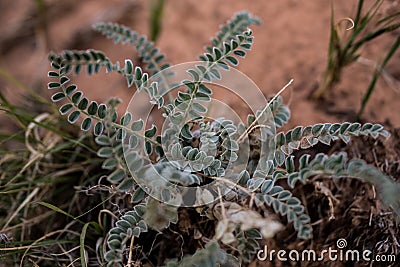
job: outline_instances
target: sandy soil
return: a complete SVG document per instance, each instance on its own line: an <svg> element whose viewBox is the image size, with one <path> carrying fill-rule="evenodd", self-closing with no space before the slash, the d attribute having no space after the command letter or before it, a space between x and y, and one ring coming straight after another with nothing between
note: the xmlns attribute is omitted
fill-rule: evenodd
<svg viewBox="0 0 400 267"><path fill-rule="evenodd" d="M162 32L158 41L159 46L173 64L194 60L218 29L218 25L231 17L235 11L247 10L256 15L262 20L262 25L253 27L255 42L253 50L238 68L251 78L267 96L276 92L293 77L295 83L283 95L289 103L293 113L290 125L311 124L324 121L349 120L349 114L358 110L362 94L367 88L373 68L357 62L345 70L342 80L328 97L330 101L321 105L307 99L311 91L316 87L326 65L329 30L330 5L323 1L300 1L296 0L268 1L229 1L205 0L200 4L194 0L168 0L165 7ZM46 7L40 16L34 1L22 0L1 2L0 33L0 67L37 91L45 91L48 52L66 49L82 49L93 48L104 51L114 60L122 60L127 57L135 59L136 55L129 46L114 46L112 42L91 31L91 24L102 21L110 21L122 23L142 33L148 33L148 3L142 0L130 1L117 0L111 1L74 1L62 2L51 0L45 1ZM399 83L389 84L381 78L377 84L376 89L364 115L365 120L390 124L400 127L400 117L397 109L400 98ZM127 103L132 93L116 75L99 75L95 78L77 77L77 81L83 91L91 98L104 101L111 96L121 97ZM362 57L374 61L380 61L398 33L380 38L370 45L363 48ZM337 19L353 15L356 1L334 1L335 15ZM400 53L396 53L386 71L395 79L400 79ZM0 78L0 89L15 93L15 86ZM397 9L398 1L385 1L383 10ZM43 17L47 24L43 28Z"/></svg>

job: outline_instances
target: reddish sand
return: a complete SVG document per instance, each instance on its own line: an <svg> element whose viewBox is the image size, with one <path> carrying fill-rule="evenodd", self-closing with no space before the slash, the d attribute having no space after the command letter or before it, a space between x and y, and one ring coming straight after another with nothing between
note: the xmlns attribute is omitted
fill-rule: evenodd
<svg viewBox="0 0 400 267"><path fill-rule="evenodd" d="M295 83L283 94L292 109L292 119L289 126L347 120L350 113L358 110L362 94L367 88L373 68L364 64L356 63L345 69L342 80L329 95L329 103L319 105L307 99L312 89L317 86L326 64L329 33L330 7L329 3L322 1L300 1L296 0L268 1L229 1L205 0L200 3L194 0L179 1L171 0L166 2L163 20L163 28L158 43L160 47L172 64L195 60L209 40L217 32L219 24L230 18L235 11L248 10L262 19L262 25L253 27L255 38L254 48L241 63L238 68L256 82L266 96L276 92L293 77ZM148 1L79 1L75 0L66 2L46 1L47 33L41 30L34 1L23 0L3 1L0 5L0 22L3 26L0 30L0 68L8 72L32 88L44 91L47 83L46 72L48 68L47 53L52 50L92 48L105 51L113 60L122 60L126 58L137 58L130 46L117 46L91 30L91 24L102 21L111 21L125 24L141 33L148 33ZM365 120L384 123L390 123L394 126L400 126L400 117L397 109L400 98L398 81L390 85L380 78L364 115ZM125 82L114 74L88 78L81 75L76 79L81 89L91 98L102 102L112 96L121 97L127 103L133 91L125 88ZM362 57L374 61L381 60L399 32L382 37L362 49ZM356 1L334 1L336 20L346 17L351 17L354 13ZM400 75L400 54L398 50L385 71L395 79L399 79ZM16 86L6 82L0 77L0 89L15 93ZM386 1L381 10L398 8L398 1Z"/></svg>

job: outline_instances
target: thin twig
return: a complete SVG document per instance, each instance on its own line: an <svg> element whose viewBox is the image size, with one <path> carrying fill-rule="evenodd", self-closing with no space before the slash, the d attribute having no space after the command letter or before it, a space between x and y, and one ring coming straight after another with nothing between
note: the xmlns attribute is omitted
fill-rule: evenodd
<svg viewBox="0 0 400 267"><path fill-rule="evenodd" d="M276 99L279 95L291 85L294 80L292 79L271 99L265 107L255 119L253 122L243 134L238 138L237 142L240 143L245 137L252 129L256 124L263 114Z"/></svg>
<svg viewBox="0 0 400 267"><path fill-rule="evenodd" d="M221 207L221 211L223 220L227 220L226 213L226 212L222 198L222 196L221 191L219 186L217 187L220 203Z"/></svg>
<svg viewBox="0 0 400 267"><path fill-rule="evenodd" d="M226 183L238 188L239 189L243 191L247 194L251 196L252 195L255 193L251 192L246 188L228 179L220 177L206 176L209 178Z"/></svg>

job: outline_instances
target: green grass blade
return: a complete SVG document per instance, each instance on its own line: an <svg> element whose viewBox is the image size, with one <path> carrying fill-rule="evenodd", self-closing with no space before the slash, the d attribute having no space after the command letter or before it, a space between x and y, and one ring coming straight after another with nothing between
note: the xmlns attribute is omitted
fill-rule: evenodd
<svg viewBox="0 0 400 267"><path fill-rule="evenodd" d="M91 224L89 223L87 223L83 226L82 231L80 237L80 250L81 266L85 266L86 267L88 266L86 260L85 251L85 247L84 243L88 226Z"/></svg>
<svg viewBox="0 0 400 267"><path fill-rule="evenodd" d="M49 203L44 202L40 201L39 202L35 202L38 204L44 206L48 208L64 215L73 219L74 220L78 221L79 223L83 224L85 223L78 219L77 219L72 215L51 204Z"/></svg>
<svg viewBox="0 0 400 267"><path fill-rule="evenodd" d="M380 66L377 66L372 79L366 92L362 100L360 109L357 114L357 119L360 119L361 116L364 111L365 107L369 100L371 95L375 88L376 83L382 70L386 65L390 59L394 54L399 47L400 45L400 37L398 37L396 41L393 45L384 59Z"/></svg>
<svg viewBox="0 0 400 267"><path fill-rule="evenodd" d="M363 2L363 0L359 0L357 10L356 16L354 21L355 25L359 25L358 24L361 17L361 14L364 0Z"/></svg>

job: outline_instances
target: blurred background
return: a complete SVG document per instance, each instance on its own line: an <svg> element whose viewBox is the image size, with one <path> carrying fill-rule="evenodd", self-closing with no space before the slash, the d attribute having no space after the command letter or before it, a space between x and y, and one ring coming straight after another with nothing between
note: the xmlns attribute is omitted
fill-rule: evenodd
<svg viewBox="0 0 400 267"><path fill-rule="evenodd" d="M261 19L262 25L253 27L255 38L255 46L238 68L251 78L267 96L276 92L293 77L295 83L283 95L292 110L292 119L289 126L311 124L319 122L343 121L350 120L359 108L362 96L366 91L374 70L374 65L382 60L394 41L400 34L398 30L382 36L362 47L360 60L345 69L341 80L329 94L324 102L310 100L310 94L316 89L327 64L328 47L331 13L329 1L301 1L297 0L261 1L175 0L84 0L57 1L53 0L17 0L9 1L1 0L0 6L0 90L8 97L17 101L25 93L21 90L22 84L42 94L46 94L47 74L49 67L47 56L50 51L59 52L65 49L87 49L91 48L104 51L113 61L127 59L138 60L135 51L127 45L116 45L91 29L92 24L99 22L118 22L144 34L150 34L152 29L150 17L157 2L163 2L163 8L159 14L160 22L157 44L170 62L174 64L195 60L199 54L204 52L203 48L219 29L219 25L231 17L236 11L247 10ZM363 115L365 121L379 122L396 127L400 126L399 103L400 51L397 51L385 68L385 78L380 78ZM125 81L117 75L109 74L102 74L92 77L81 75L76 79L80 88L92 100L104 101L113 96L121 97L126 105L134 92L126 87ZM333 1L335 21L355 15L358 1ZM391 13L399 11L399 1L386 0L379 11ZM366 7L375 1L367 0ZM7 128L4 122L0 124L3 129ZM346 22L342 22L342 27L347 27Z"/></svg>
<svg viewBox="0 0 400 267"><path fill-rule="evenodd" d="M261 25L252 27L255 36L253 49L237 68L254 81L267 97L277 92L293 78L294 82L283 94L284 101L290 105L292 117L286 128L323 122L354 122L378 66L390 55L390 59L379 76L361 118L365 122L382 123L393 135L386 141L358 138L348 148L337 142L332 151L346 151L350 157L363 158L398 180L400 176L400 115L399 111L400 87L400 0L383 0L372 21L364 30L368 32L376 30L372 27L379 18L388 18L397 28L361 45L358 59L342 69L341 78L319 101L312 97L326 78L329 50L331 30L336 28L340 41L345 42L357 30L351 28L350 20L354 19L360 0L305 1L295 0L266 1L220 0L75 0L64 1L50 0L0 0L0 105L0 137L0 237L0 258L4 255L8 248L1 250L3 244L13 246L29 244L45 235L56 245L50 247L44 242L24 260L33 262L47 261L47 256L68 254L60 242L65 242L65 248L78 248L83 227L74 219L77 215L83 222L93 222L104 216L104 231L88 233L85 242L97 251L98 243L113 225L115 214L132 205L125 195L107 196L115 193L101 177L109 171L100 169L101 161L96 155L97 148L91 134L84 134L56 115L59 105L49 105L50 94L47 89L49 64L48 56L51 51L96 49L103 51L114 62L128 58L138 65L143 64L134 49L128 45L117 45L92 29L92 25L99 22L114 22L123 24L153 39L172 65L196 60L222 24L232 17L235 12L246 10L260 18ZM382 214L373 188L359 182L343 180L338 186L333 180L326 180L326 189L342 201L335 207L337 217L333 221L328 214L330 196L318 193L310 183L305 192L301 186L295 193L308 201L306 206L315 222L315 238L309 243L296 239L291 228L267 245L273 248L293 248L309 246L324 248L336 243L338 237L349 237L348 244L358 248L378 244L387 252L398 254L398 229L389 213ZM90 77L86 75L73 76L74 81L89 99L104 102L114 96L124 100L118 111L122 114L136 89L126 87L126 80L116 74L100 73ZM214 90L219 99L241 111L242 102L221 90ZM11 263L20 262L23 249L7 252ZM373 6L376 0L364 0L365 12ZM79 251L75 250L66 261L79 258ZM100 205L106 201L103 208L111 212L101 215ZM177 239L171 239L174 247L179 248ZM42 124L32 123L34 119L41 119ZM44 201L55 206L40 204L36 201ZM57 209L69 211L68 217ZM9 265L1 259L0 267ZM60 235L49 236L60 231ZM5 240L9 234L11 242ZM91 252L91 261L95 253ZM331 266L338 266L336 261Z"/></svg>

